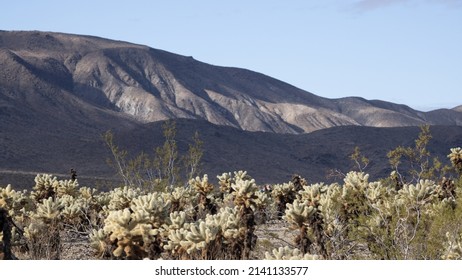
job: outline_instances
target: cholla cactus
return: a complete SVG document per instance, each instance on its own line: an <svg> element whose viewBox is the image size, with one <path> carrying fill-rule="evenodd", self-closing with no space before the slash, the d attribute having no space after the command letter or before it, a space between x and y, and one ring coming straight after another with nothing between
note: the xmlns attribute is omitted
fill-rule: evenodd
<svg viewBox="0 0 462 280"><path fill-rule="evenodd" d="M240 219L240 211L238 207L230 208L225 206L215 215L207 215L205 220L199 220L194 223L183 223L185 216L184 211L171 216L172 225L169 226L168 241L164 248L178 258L185 259L204 259L225 258L240 259L246 232ZM182 224L181 228L177 227ZM180 221L178 223L173 221Z"/></svg>
<svg viewBox="0 0 462 280"><path fill-rule="evenodd" d="M271 193L271 195L276 204L276 209L278 218L281 219L284 214L285 209L287 203L292 203L296 197L296 192L294 184L292 182L288 182L290 183L278 184L273 186Z"/></svg>
<svg viewBox="0 0 462 280"><path fill-rule="evenodd" d="M61 210L63 208L59 201L55 200L52 196L46 199L43 199L41 203L37 205L37 208L35 212L30 213L30 224L24 228L24 234L27 240L31 256L34 259L60 259L61 245L60 231L63 225L59 222L62 216Z"/></svg>
<svg viewBox="0 0 462 280"><path fill-rule="evenodd" d="M239 213L241 221L241 224L244 229L245 233L244 235L242 257L244 259L248 259L250 255L250 252L256 242L256 235L254 234L255 228L255 210L256 210L259 198L256 194L259 190L256 184L254 179L248 180L242 180L238 179L232 184L232 188L234 191L232 194L234 203L239 209Z"/></svg>
<svg viewBox="0 0 462 280"><path fill-rule="evenodd" d="M343 184L316 184L308 185L300 178L295 179L302 188L297 192L293 182L273 186L271 193L269 188L260 189L245 171L217 175L220 190L227 195L221 203L206 175L189 180L189 186L176 188L166 193L147 193L131 187L117 188L110 192L97 193L95 189L80 188L77 181L59 181L51 175L39 174L35 179L36 184L32 193L15 191L9 186L0 189L0 208L4 208L14 220L19 231L24 228L24 236L19 240L29 248L31 258L59 258L60 238L69 236L64 231L72 232L72 237L81 232L89 233L90 243L100 258L136 259L158 257L178 259L249 259L254 257L251 252L256 244L256 221L260 212L270 207L281 207L281 217L298 233L295 242L297 249L282 247L266 252L265 259L315 259L382 258L405 259L433 256L437 252L443 259L462 259L462 235L445 224L441 227L450 229L445 249L435 248L438 238L426 248L421 242L427 236L425 231L431 230L428 235L439 234L434 228L440 226L441 221L433 221L434 216L459 213L455 187L458 181L444 180L440 185L428 180L395 188L392 181L369 182L369 175L361 172L351 172L346 175ZM451 160L455 166L462 151L458 148L451 150ZM204 211L193 217L197 205L196 198ZM218 207L215 212L211 212L211 206Z"/></svg>
<svg viewBox="0 0 462 280"><path fill-rule="evenodd" d="M200 210L207 212L209 212L213 214L216 213L216 206L212 203L213 201L213 197L211 196L212 190L213 192L214 187L213 185L209 183L207 174L205 174L202 179L199 177L194 178L189 181L189 185L199 194L198 203Z"/></svg>
<svg viewBox="0 0 462 280"><path fill-rule="evenodd" d="M90 233L89 235L90 245L96 252L96 256L100 258L107 257L109 257L111 252L110 251L110 247L106 244L107 237L103 229L98 229L100 230L93 229Z"/></svg>
<svg viewBox="0 0 462 280"><path fill-rule="evenodd" d="M347 174L344 179L344 186L342 196L344 197L353 196L360 192L364 191L368 186L368 181L369 175L362 172L358 172L352 171L348 173Z"/></svg>
<svg viewBox="0 0 462 280"><path fill-rule="evenodd" d="M90 200L94 198L97 194L97 190L93 188L94 189L92 189L88 187L82 187L78 189L79 195L82 198L86 200Z"/></svg>
<svg viewBox="0 0 462 280"><path fill-rule="evenodd" d="M123 187L114 189L109 194L109 203L107 207L108 210L122 210L129 207L131 203L132 200L137 197L141 194L141 190L139 189L133 188L126 186Z"/></svg>
<svg viewBox="0 0 462 280"><path fill-rule="evenodd" d="M235 182L241 180L252 180L252 178L251 176L247 174L247 171L243 171L242 170L238 171L234 171L234 177L233 179Z"/></svg>
<svg viewBox="0 0 462 280"><path fill-rule="evenodd" d="M61 214L65 223L79 227L80 227L87 217L87 213L89 212L90 208L90 200L85 199L81 198L75 198L69 195L65 195L58 200L62 209Z"/></svg>
<svg viewBox="0 0 462 280"><path fill-rule="evenodd" d="M47 199L42 201L37 207L36 213L32 214L33 218L39 219L46 223L50 223L61 217L61 213L62 205L51 197Z"/></svg>
<svg viewBox="0 0 462 280"><path fill-rule="evenodd" d="M267 219L268 215L267 214L267 209L273 202L270 195L268 193L261 191L259 191L254 194L256 194L256 198L254 199L256 208L260 218L260 223L265 223Z"/></svg>
<svg viewBox="0 0 462 280"><path fill-rule="evenodd" d="M108 237L109 241L117 248L112 253L115 257L120 258L138 259L143 258L149 255L149 246L156 240L155 238L159 231L158 229L153 229L151 224L144 223L136 219L140 217L144 217L144 215L136 212L132 213L129 209L113 211L111 211L105 221L105 225L103 229L104 234ZM100 239L100 233L97 235L93 235L93 240L97 240Z"/></svg>
<svg viewBox="0 0 462 280"><path fill-rule="evenodd" d="M233 194L235 206L236 204L245 208L251 208L254 212L256 207L257 202L256 202L258 198L256 194L259 191L254 179L250 180L235 180L237 181L231 185L232 189L234 190Z"/></svg>
<svg viewBox="0 0 462 280"><path fill-rule="evenodd" d="M317 210L315 207L309 205L305 202L295 199L292 204L287 204L287 208L283 217L287 221L291 224L293 228L299 230L299 234L295 240L295 242L299 247L303 253L307 253L312 243L308 235L308 231L311 220L315 217Z"/></svg>
<svg viewBox="0 0 462 280"><path fill-rule="evenodd" d="M164 247L164 249L168 250L173 254L183 258L189 257L190 258L194 258L195 254L198 253L198 257L202 259L209 259L210 250L213 245L214 244L219 232L219 225L210 221L208 222L201 220L194 223L184 224L183 228L169 231L168 242Z"/></svg>
<svg viewBox="0 0 462 280"><path fill-rule="evenodd" d="M202 179L199 176L190 180L189 183L190 186L200 194L206 197L209 194L213 191L213 185L209 183L207 174L205 174Z"/></svg>
<svg viewBox="0 0 462 280"><path fill-rule="evenodd" d="M373 183L369 183L368 187L365 190L365 196L367 200L371 203L377 203L387 196L387 193L391 192L391 190L385 187L379 182L371 182Z"/></svg>
<svg viewBox="0 0 462 280"><path fill-rule="evenodd" d="M182 228L186 221L186 213L182 211L180 212L176 211L171 213L170 213L169 217L170 219L170 223L168 226L168 230L176 230Z"/></svg>
<svg viewBox="0 0 462 280"><path fill-rule="evenodd" d="M163 237L167 239L167 244L163 246L163 249L168 251L171 255L180 257L180 258L184 255L186 255L186 251L181 247L181 242L186 240L186 235L187 231L184 227L189 228L188 224L186 224L186 213L182 211L176 211L169 214L169 223L162 225L163 229L161 233L162 233Z"/></svg>
<svg viewBox="0 0 462 280"><path fill-rule="evenodd" d="M39 202L44 199L48 199L50 197L55 197L56 193L55 187L58 183L58 182L57 178L50 174L39 174L35 177L34 182L35 180L35 185L31 194L32 198L38 202Z"/></svg>
<svg viewBox="0 0 462 280"><path fill-rule="evenodd" d="M25 211L30 210L32 202L28 197L26 191L20 192L13 189L11 185L9 185L5 188L0 188L0 207L8 211L8 215L15 218L17 220L22 220Z"/></svg>
<svg viewBox="0 0 462 280"><path fill-rule="evenodd" d="M65 195L69 195L74 197L78 195L78 189L79 185L77 180L62 180L58 181L57 178L50 174L38 174L34 179L36 184L33 188L32 197L38 202L39 202L50 197L56 198L57 197L61 197Z"/></svg>
<svg viewBox="0 0 462 280"><path fill-rule="evenodd" d="M392 220L392 216L394 213L397 200L395 200L397 192L394 188L389 188L384 186L379 182L371 182L368 187L365 191L365 195L366 203L369 206L368 211L365 215L370 217L369 223L370 227L369 230L373 231L377 228L384 227L388 226L388 221Z"/></svg>
<svg viewBox="0 0 462 280"><path fill-rule="evenodd" d="M47 227L47 226L43 221L39 220L34 220L34 221L30 223L27 227L24 228L24 234L27 239L32 241L36 239L43 234L45 234Z"/></svg>
<svg viewBox="0 0 462 280"><path fill-rule="evenodd" d="M367 210L367 205L365 205L365 200L366 190L369 185L368 179L369 175L362 172L357 172L353 171L348 173L344 179L344 182L342 190L342 195L341 197L344 209L343 210L343 214L346 220L352 220L357 218L361 213L365 213Z"/></svg>
<svg viewBox="0 0 462 280"><path fill-rule="evenodd" d="M182 258L186 259L188 256L187 249L189 248L184 248L184 243L181 243L186 241L186 235L190 232L188 231L189 227L189 224L184 224L185 228L173 229L168 232L168 239L167 244L162 247L174 256L177 256L178 258Z"/></svg>
<svg viewBox="0 0 462 280"><path fill-rule="evenodd" d="M452 164L456 169L461 176L462 174L462 148L458 147L456 148L452 148L450 149L451 153L448 156Z"/></svg>
<svg viewBox="0 0 462 280"><path fill-rule="evenodd" d="M218 181L220 191L222 196L221 198L223 199L224 194L227 194L231 192L232 191L231 186L231 185L233 182L234 181L231 175L231 173L224 173L221 175L217 176L219 183Z"/></svg>
<svg viewBox="0 0 462 280"><path fill-rule="evenodd" d="M462 260L462 234L460 234L454 237L448 232L446 234L447 241L446 246L446 250L441 257L442 259L449 260Z"/></svg>
<svg viewBox="0 0 462 280"><path fill-rule="evenodd" d="M342 187L337 184L330 184L326 189L326 190L320 198L318 208L322 217L324 225L324 231L326 235L332 238L333 237L344 231L344 229L346 226L344 222L341 217L341 210L343 209L343 205L341 201Z"/></svg>
<svg viewBox="0 0 462 280"><path fill-rule="evenodd" d="M295 199L292 204L287 204L287 209L283 218L291 224L297 228L306 227L309 222L309 218L313 216L316 212L316 208L307 204L308 203Z"/></svg>
<svg viewBox="0 0 462 280"><path fill-rule="evenodd" d="M180 187L175 187L171 193L164 193L162 194L165 200L169 200L171 203L171 208L170 212L180 211L184 211L187 205L190 205L193 197L193 195L190 188Z"/></svg>
<svg viewBox="0 0 462 280"><path fill-rule="evenodd" d="M143 223L147 223L151 224L155 228L160 228L163 223L165 222L168 217L168 213L170 206L170 201L164 199L159 193L155 192L135 198L132 200L130 208L136 216L136 221Z"/></svg>
<svg viewBox="0 0 462 280"><path fill-rule="evenodd" d="M77 196L79 191L78 190L79 185L77 180L61 180L59 181L54 183L53 187L55 191L57 197L61 197L65 195L70 195L68 196L76 197Z"/></svg>
<svg viewBox="0 0 462 280"><path fill-rule="evenodd" d="M110 204L113 197L113 193L112 191L110 192L103 192L96 194L93 198L94 204L96 204L98 206L99 210L104 209L107 211L109 210L109 204ZM114 204L110 206L112 207L111 208L115 207L115 204ZM120 209L113 209L116 210L122 210Z"/></svg>
<svg viewBox="0 0 462 280"><path fill-rule="evenodd" d="M315 250L320 254L327 258L327 250L325 246L325 227L326 229L324 217L322 210L326 208L326 203L323 208L322 202L328 202L321 199L327 191L327 187L323 184L315 184L308 186L304 186L302 190L299 193L298 198L294 200L292 204L287 204L287 207L284 218L286 220L299 230L299 235L295 241L302 253L308 253L309 250L312 244L314 244L313 249ZM331 227L335 227L335 225L331 225Z"/></svg>
<svg viewBox="0 0 462 280"><path fill-rule="evenodd" d="M271 253L267 252L265 252L265 260L318 260L322 258L318 255L304 254L298 249L292 249L287 246L283 247L279 247L278 249L273 249Z"/></svg>
<svg viewBox="0 0 462 280"><path fill-rule="evenodd" d="M7 207L9 208L13 208L12 205L15 201L17 196L17 192L12 189L11 185L9 185L5 188L1 188L0 186L0 208L7 209Z"/></svg>
<svg viewBox="0 0 462 280"><path fill-rule="evenodd" d="M256 192L255 204L257 207L257 209L263 209L265 208L272 203L272 201L270 196L268 193L261 191L257 191L259 192Z"/></svg>
<svg viewBox="0 0 462 280"><path fill-rule="evenodd" d="M307 204L314 207L318 207L321 198L321 194L326 191L326 186L322 183L318 184L314 184L310 186L304 186L304 188L300 191L299 192L298 198L299 200L307 202Z"/></svg>
<svg viewBox="0 0 462 280"><path fill-rule="evenodd" d="M288 182L290 183L277 184L272 187L272 195L276 200L276 198L289 196L293 193L295 193L295 188L292 182Z"/></svg>
<svg viewBox="0 0 462 280"><path fill-rule="evenodd" d="M104 221L104 225L103 230L93 231L90 237L92 245L96 250L99 257L106 257L110 251L114 257L118 258L139 259L147 257L155 257L159 255L162 250L160 246L163 227L167 220L170 207L170 201L165 199L161 194L156 192L140 196L134 196L140 192L127 188L123 188L115 191L112 195L111 202L108 208L117 208L127 204L127 207L120 210L108 210L107 218Z"/></svg>
<svg viewBox="0 0 462 280"><path fill-rule="evenodd" d="M220 225L214 222L198 221L198 222L191 224L188 232L185 237L185 241L181 242L181 244L184 248L188 248L185 250L190 254L195 251L201 251L202 259L207 259L207 248L210 243L214 242L218 234L220 229Z"/></svg>
<svg viewBox="0 0 462 280"><path fill-rule="evenodd" d="M229 207L220 208L220 212L216 215L211 215L207 216L206 221L211 224L213 219L215 223L220 225L221 235L225 238L224 243L228 244L232 244L238 242L245 233L245 228L241 228L241 218L239 214L239 210L238 207L231 208Z"/></svg>
<svg viewBox="0 0 462 280"><path fill-rule="evenodd" d="M405 184L402 189L398 191L398 195L396 197L397 203L404 205L408 205L412 207L420 207L428 203L437 198L437 190L438 186L434 182L430 180L420 180L420 182L415 185L411 184Z"/></svg>

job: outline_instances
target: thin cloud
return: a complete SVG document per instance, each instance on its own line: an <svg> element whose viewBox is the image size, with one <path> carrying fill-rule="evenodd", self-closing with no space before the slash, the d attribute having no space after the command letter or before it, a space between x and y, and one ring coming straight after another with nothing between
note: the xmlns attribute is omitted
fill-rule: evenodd
<svg viewBox="0 0 462 280"><path fill-rule="evenodd" d="M426 1L442 4L448 6L450 8L462 8L462 0L428 0Z"/></svg>
<svg viewBox="0 0 462 280"><path fill-rule="evenodd" d="M353 8L358 11L362 11L363 12L383 8L388 6L404 4L408 3L412 3L417 4L423 2L416 0L360 0L353 3ZM424 2L438 4L446 6L449 8L462 8L462 0L427 0Z"/></svg>
<svg viewBox="0 0 462 280"><path fill-rule="evenodd" d="M409 0L360 0L355 3L355 8L356 8L363 11L379 9L380 8L393 5L402 3L407 2L409 2Z"/></svg>

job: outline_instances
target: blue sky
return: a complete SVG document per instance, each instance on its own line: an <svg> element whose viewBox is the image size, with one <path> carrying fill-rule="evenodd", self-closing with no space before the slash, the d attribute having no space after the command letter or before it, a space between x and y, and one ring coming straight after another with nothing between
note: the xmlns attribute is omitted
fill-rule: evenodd
<svg viewBox="0 0 462 280"><path fill-rule="evenodd" d="M274 77L321 96L332 98L351 96L359 96L369 99L378 99L405 104L418 109L425 110L442 107L451 108L462 104L462 0L278 0L185 0L151 1L146 0L114 1L81 0L77 1L48 0L38 1L10 0L2 3L2 15L0 19L0 30L39 30L92 35L142 44L184 55L190 55L198 60L216 65L246 68Z"/></svg>

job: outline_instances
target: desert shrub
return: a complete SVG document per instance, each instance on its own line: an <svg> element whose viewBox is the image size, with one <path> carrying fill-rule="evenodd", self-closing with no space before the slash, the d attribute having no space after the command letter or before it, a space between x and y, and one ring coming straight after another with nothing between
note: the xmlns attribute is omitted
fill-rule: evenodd
<svg viewBox="0 0 462 280"><path fill-rule="evenodd" d="M164 143L160 146L153 148L154 154L142 152L137 155L130 155L128 151L122 148L117 145L112 132L108 131L102 135L103 140L110 151L112 155L112 159L108 159L107 163L114 168L118 175L126 186L133 186L145 190L156 191L171 190L175 187L181 186L187 184L189 180L199 175L203 153L203 143L197 130L194 135L187 151L183 155L179 152L176 138L176 122L168 120L162 124L162 130L164 138Z"/></svg>

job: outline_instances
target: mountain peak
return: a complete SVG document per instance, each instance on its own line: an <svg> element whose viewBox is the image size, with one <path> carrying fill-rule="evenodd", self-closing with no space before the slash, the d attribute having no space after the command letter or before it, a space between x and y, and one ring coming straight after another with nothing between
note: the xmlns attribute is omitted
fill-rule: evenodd
<svg viewBox="0 0 462 280"><path fill-rule="evenodd" d="M459 106L458 106L452 109L452 110L460 112L462 112L462 105L461 105Z"/></svg>

